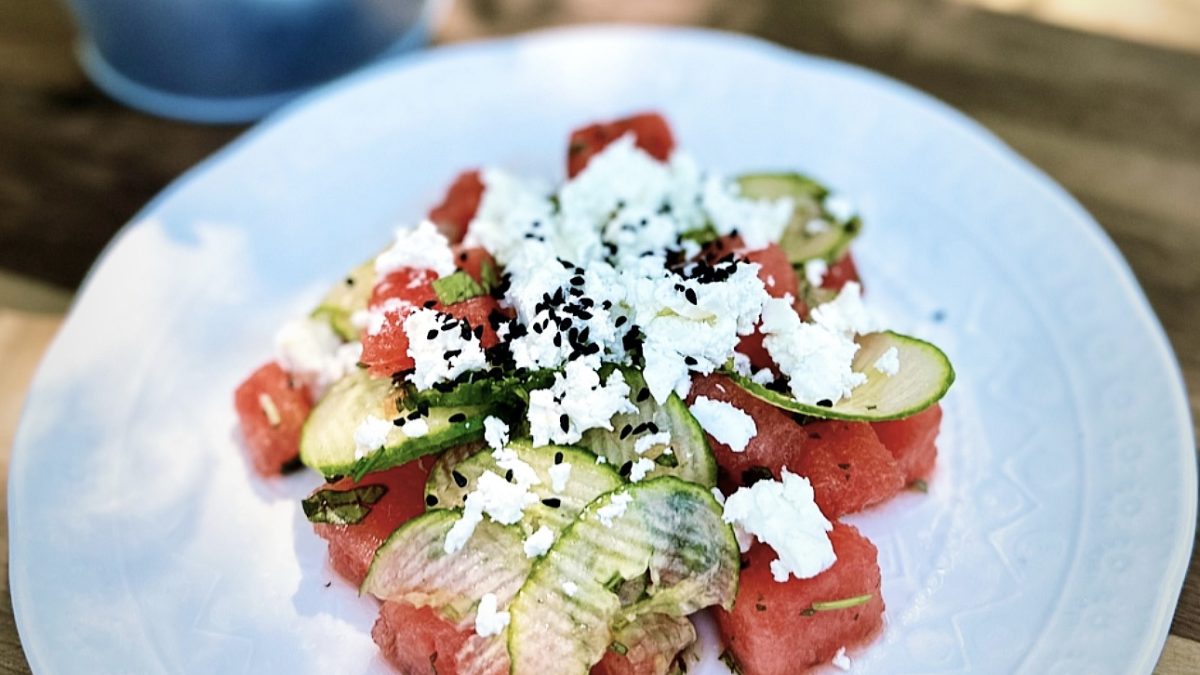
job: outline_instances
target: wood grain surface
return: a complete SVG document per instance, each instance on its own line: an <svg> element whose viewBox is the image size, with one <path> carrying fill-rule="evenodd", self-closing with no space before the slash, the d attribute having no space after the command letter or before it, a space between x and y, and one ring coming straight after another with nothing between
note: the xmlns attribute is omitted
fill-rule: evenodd
<svg viewBox="0 0 1200 675"><path fill-rule="evenodd" d="M790 47L867 66L924 89L979 120L1073 193L1101 223L1130 263L1175 347L1188 385L1193 419L1200 408L1200 226L1200 56L1085 34L938 0L741 0L736 3L719 0L459 0L436 34L440 42L471 40L573 22L612 21L702 25L755 34ZM240 133L242 127L208 127L154 119L107 100L82 76L71 53L72 25L59 3L42 0L5 0L0 5L0 310L0 452L5 470L17 417L34 365L60 320L66 299L112 234L174 177ZM1157 673L1200 673L1200 565L1195 554ZM0 673L27 672L11 616L6 573L0 583ZM0 518L0 546L7 562L7 519Z"/></svg>

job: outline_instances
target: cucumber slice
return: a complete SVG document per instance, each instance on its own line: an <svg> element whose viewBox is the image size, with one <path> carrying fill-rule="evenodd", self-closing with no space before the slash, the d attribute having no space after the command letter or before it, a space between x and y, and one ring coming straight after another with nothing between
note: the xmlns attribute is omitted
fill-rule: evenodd
<svg viewBox="0 0 1200 675"><path fill-rule="evenodd" d="M406 602L415 606L430 606L461 628L472 627L480 599L489 592L496 596L498 608L506 608L530 571L531 561L524 555L520 530L515 526L504 526L487 519L479 523L463 548L450 555L443 550L446 535L462 514L458 510L436 509L405 523L379 548L360 590L381 599ZM458 672L473 675L500 675L509 671L504 632L485 638L472 631L455 656Z"/></svg>
<svg viewBox="0 0 1200 675"><path fill-rule="evenodd" d="M943 397L955 379L955 373L947 356L933 344L916 338L889 331L859 336L856 340L860 346L852 364L852 369L866 375L867 381L854 389L851 396L836 402L831 408L801 403L787 394L766 387L733 372L726 372L733 381L750 394L779 408L813 417L832 419L879 421L899 419L911 416L931 406ZM872 366L886 350L893 347L899 352L900 371L889 377Z"/></svg>
<svg viewBox="0 0 1200 675"><path fill-rule="evenodd" d="M569 525L588 503L598 496L621 486L624 482L609 465L597 464L595 454L574 447L549 445L534 448L528 441L514 441L507 446L516 452L518 458L530 465L541 482L528 488L539 498L539 503L527 507L519 525L527 536L545 525L557 534ZM490 450L486 448L448 468L453 458L440 457L425 487L426 502L448 507L458 507L462 505L468 493L475 489L477 478L487 470L503 476L506 471L499 467ZM551 471L553 466L570 463L570 472L561 492L555 492Z"/></svg>
<svg viewBox="0 0 1200 675"><path fill-rule="evenodd" d="M625 476L629 475L629 465L643 457L655 460L655 467L646 474L647 478L670 475L708 487L715 487L717 470L715 459L705 433L678 395L673 393L661 406L649 395L643 377L637 370L625 368L621 370L631 390L632 401L639 410L635 413L624 413L612 417L612 431L599 428L590 429L583 434L580 444L600 456L604 457ZM640 454L635 450L638 440L653 435L655 429L670 433L670 444L656 444Z"/></svg>
<svg viewBox="0 0 1200 675"><path fill-rule="evenodd" d="M377 278L374 265L374 258L351 270L349 274L330 289L311 314L312 318L326 320L337 334L346 341L358 340L360 330L352 324L351 317L356 311L365 310Z"/></svg>
<svg viewBox="0 0 1200 675"><path fill-rule="evenodd" d="M682 617L715 603L730 608L735 597L739 571L739 554L732 530L722 519L722 509L708 489L673 477L662 477L621 488L592 501L543 558L539 558L511 604L508 643L513 673L587 673L613 641L613 633L646 613ZM623 607L616 590L624 581L648 577L650 581L640 599Z"/></svg>
<svg viewBox="0 0 1200 675"><path fill-rule="evenodd" d="M390 420L399 416L396 400L403 394L386 378L373 378L364 370L357 370L336 383L312 411L301 432L300 445L300 458L303 463L327 476L359 475L400 465L421 456L437 452L449 447L482 438L484 429L482 422L487 412L483 407L432 408L424 418L428 426L428 434L409 438L397 426L389 432L384 447L360 459L356 459L355 431L368 415Z"/></svg>
<svg viewBox="0 0 1200 675"><path fill-rule="evenodd" d="M525 374L520 377L513 375L498 378L492 377L482 377L478 379L470 379L447 386L447 383L438 383L427 389L418 391L413 385L405 385L407 395L403 403L407 409L412 409L421 404L432 406L449 406L490 405L494 403L502 403L517 407L523 407L527 400L527 391L551 386L554 381L554 371L544 370ZM483 371L474 371L468 376L479 376Z"/></svg>
<svg viewBox="0 0 1200 675"><path fill-rule="evenodd" d="M626 656L631 663L639 666L638 672L648 672L660 675L675 672L678 667L677 658L681 652L695 642L697 634L689 619L661 614L646 614L614 631L609 649Z"/></svg>
<svg viewBox="0 0 1200 675"><path fill-rule="evenodd" d="M522 585L532 565L522 551L522 534L516 526L504 526L486 518L477 525L471 537L463 547L454 553L445 553L444 546L446 535L462 514L457 509L434 509L403 524L379 547L360 589L380 599L405 602L418 607L429 606L436 608L448 619L456 623L471 620L480 597L486 593L494 593L502 603L512 597Z"/></svg>
<svg viewBox="0 0 1200 675"><path fill-rule="evenodd" d="M825 209L825 202L831 192L818 182L808 177L794 173L764 173L744 175L736 178L743 196L760 199L774 199L789 197L795 201L795 208L792 218L786 227L779 243L794 265L799 265L809 259L821 258L832 264L840 258L861 229L861 220L856 216L844 221L839 220ZM808 223L817 217L829 223L828 229L815 233L809 233Z"/></svg>

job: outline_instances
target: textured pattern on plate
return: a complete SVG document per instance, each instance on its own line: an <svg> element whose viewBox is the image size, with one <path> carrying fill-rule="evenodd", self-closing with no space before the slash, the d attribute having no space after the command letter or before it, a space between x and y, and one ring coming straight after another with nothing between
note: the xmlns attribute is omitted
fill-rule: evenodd
<svg viewBox="0 0 1200 675"><path fill-rule="evenodd" d="M1126 267L1089 217L1054 185L967 120L926 97L870 73L739 38L700 32L619 29L567 32L446 50L371 70L295 106L183 178L124 232L94 273L37 378L15 446L10 487L13 598L31 666L38 672L385 672L368 637L374 605L334 578L295 500L319 480L310 475L263 483L252 476L236 445L231 398L236 383L267 355L275 326L315 302L326 284L384 242L394 221L419 214L458 169L486 162L559 176L567 131L582 121L650 108L664 110L682 141L702 162L728 170L800 168L859 198L869 226L858 250L871 301L893 313L899 326L943 344L960 373L948 403L941 464L928 496L910 494L854 520L879 544L890 620L883 637L854 657L857 672L1149 672L1163 640L1190 546L1195 504L1195 463L1179 377L1163 336ZM692 672L722 672L712 661Z"/></svg>

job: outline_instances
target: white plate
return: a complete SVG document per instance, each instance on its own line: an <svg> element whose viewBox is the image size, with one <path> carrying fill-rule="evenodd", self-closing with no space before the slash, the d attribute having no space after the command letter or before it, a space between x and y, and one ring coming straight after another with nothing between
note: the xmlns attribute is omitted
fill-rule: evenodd
<svg viewBox="0 0 1200 675"><path fill-rule="evenodd" d="M950 353L960 377L947 401L941 460L928 496L911 493L854 520L879 545L888 613L885 634L854 655L857 673L993 672L1150 672L1165 637L1191 549L1196 493L1192 433L1179 373L1160 328L1124 262L1090 217L1061 189L975 124L937 101L875 74L739 37L697 31L618 28L564 31L447 49L369 70L289 108L180 179L119 236L93 272L35 380L13 452L9 494L12 591L22 642L35 672L311 673L384 671L368 635L373 606L332 574L295 498L317 482L311 474L266 483L251 476L236 442L232 390L253 367L269 357L274 327L309 307L328 283L386 241L393 223L416 218L458 169L487 162L558 177L570 127L644 108L664 110L682 141L703 163L729 171L782 167L809 171L857 198L869 226L855 250L873 303L888 310L899 326L934 339Z"/></svg>

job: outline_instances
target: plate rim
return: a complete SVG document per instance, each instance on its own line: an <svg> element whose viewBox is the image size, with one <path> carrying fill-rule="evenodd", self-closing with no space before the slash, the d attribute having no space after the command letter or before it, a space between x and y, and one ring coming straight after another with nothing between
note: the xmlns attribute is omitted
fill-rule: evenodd
<svg viewBox="0 0 1200 675"><path fill-rule="evenodd" d="M745 50L761 52L777 60L800 62L879 88L926 108L947 123L960 127L974 147L1026 177L1028 184L1071 213L1069 228L1089 239L1110 270L1117 270L1117 281L1129 299L1155 350L1151 355L1169 382L1166 393L1181 428L1174 430L1189 469L1180 473L1180 522L1174 535L1175 553L1160 583L1153 625L1133 665L1148 673L1154 668L1165 644L1191 558L1197 524L1197 463L1194 425L1182 370L1165 331L1129 264L1102 226L1064 187L982 124L946 102L914 86L865 67L827 57L805 53L755 36L708 28L611 23L552 27L502 37L447 45L375 63L297 97L176 177L122 226L103 249L84 278L59 329L39 363L25 395L11 450L7 488L9 563L9 582L15 623L27 661L35 672L45 672L45 665L25 645L30 630L21 608L29 600L22 591L14 563L23 553L19 538L21 505L15 501L13 486L26 477L34 451L25 437L49 367L67 333L78 329L78 307L94 285L94 279L131 233L144 226L158 210L205 173L219 169L226 159L252 147L260 138L301 115L319 101L344 95L392 71L413 69L448 58L501 53L526 43L581 38L627 38L718 42Z"/></svg>

